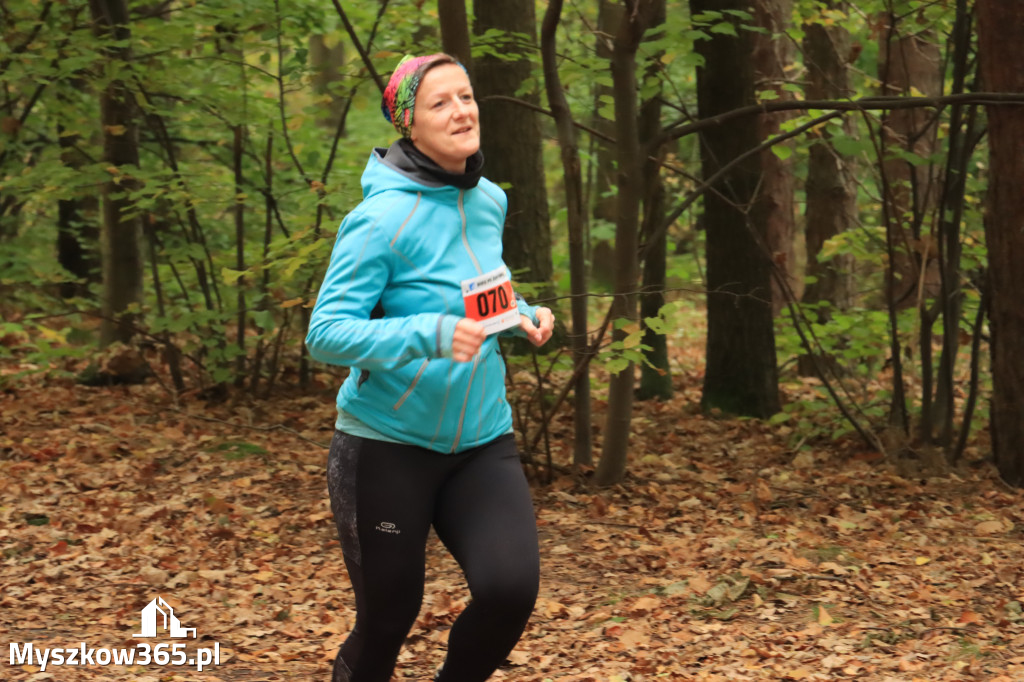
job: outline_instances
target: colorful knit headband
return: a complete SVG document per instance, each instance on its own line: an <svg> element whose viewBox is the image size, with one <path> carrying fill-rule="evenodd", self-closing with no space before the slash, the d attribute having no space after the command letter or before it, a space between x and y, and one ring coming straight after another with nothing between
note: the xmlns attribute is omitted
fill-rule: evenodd
<svg viewBox="0 0 1024 682"><path fill-rule="evenodd" d="M438 61L450 61L465 69L460 63L444 53L437 53L432 55L416 57L407 56L402 59L391 76L382 98L382 111L386 119L406 138L410 137L410 131L413 120L416 93L424 73L431 64Z"/></svg>

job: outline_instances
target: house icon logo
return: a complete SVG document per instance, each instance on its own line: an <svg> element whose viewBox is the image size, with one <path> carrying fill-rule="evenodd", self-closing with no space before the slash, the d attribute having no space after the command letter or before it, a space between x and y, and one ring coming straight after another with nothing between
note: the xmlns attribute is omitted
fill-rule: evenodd
<svg viewBox="0 0 1024 682"><path fill-rule="evenodd" d="M158 628L168 632L170 637L190 637L196 637L196 628L186 628L182 627L179 620L173 613L173 609L162 597L158 596L142 609L141 614L142 632L133 634L133 637L156 637ZM162 620L157 616L162 616Z"/></svg>

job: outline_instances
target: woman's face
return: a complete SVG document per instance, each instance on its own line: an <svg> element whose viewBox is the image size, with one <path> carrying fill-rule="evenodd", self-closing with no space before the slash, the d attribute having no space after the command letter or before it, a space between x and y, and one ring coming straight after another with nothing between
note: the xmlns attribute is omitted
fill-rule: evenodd
<svg viewBox="0 0 1024 682"><path fill-rule="evenodd" d="M449 173L465 173L466 159L477 152L480 145L478 115L478 109L468 77L462 68L455 64L442 64L431 69L424 75L417 90L410 136L416 147Z"/></svg>

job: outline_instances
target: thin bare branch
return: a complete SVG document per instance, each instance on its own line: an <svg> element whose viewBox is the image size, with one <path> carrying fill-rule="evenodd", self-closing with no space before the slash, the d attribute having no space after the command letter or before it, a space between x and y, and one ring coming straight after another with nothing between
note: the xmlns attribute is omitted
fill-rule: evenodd
<svg viewBox="0 0 1024 682"><path fill-rule="evenodd" d="M351 41L359 53L362 60L368 71L374 80L383 95L385 88L385 84L372 62L367 51L363 46L357 35L355 30L338 0L331 0L343 23Z"/></svg>

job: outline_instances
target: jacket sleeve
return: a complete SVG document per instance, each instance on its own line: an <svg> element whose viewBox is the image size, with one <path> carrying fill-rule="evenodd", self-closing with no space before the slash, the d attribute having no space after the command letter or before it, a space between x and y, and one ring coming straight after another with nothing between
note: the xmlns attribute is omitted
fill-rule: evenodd
<svg viewBox="0 0 1024 682"><path fill-rule="evenodd" d="M321 362L373 370L392 369L419 358L451 357L451 342L459 317L436 313L423 313L397 318L369 319L389 280L394 261L386 233L376 221L357 209L343 220L336 240L329 265L312 313L306 343L312 357Z"/></svg>

